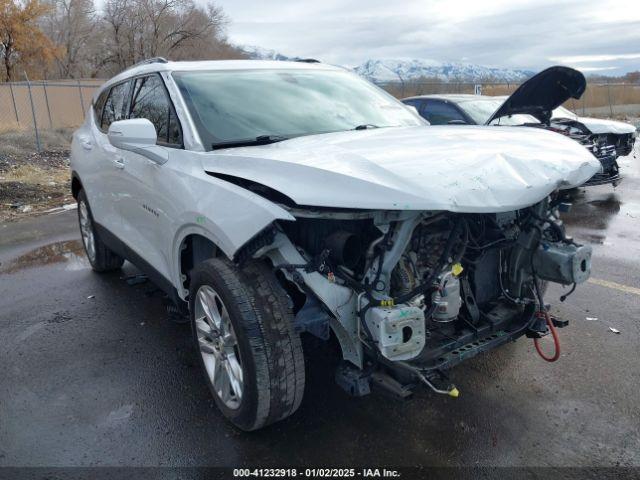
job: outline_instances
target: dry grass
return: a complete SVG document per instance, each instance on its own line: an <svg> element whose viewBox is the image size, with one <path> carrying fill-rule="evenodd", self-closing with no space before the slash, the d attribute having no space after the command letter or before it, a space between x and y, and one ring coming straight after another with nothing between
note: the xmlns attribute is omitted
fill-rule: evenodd
<svg viewBox="0 0 640 480"><path fill-rule="evenodd" d="M587 108L601 107L613 105L614 110L616 105L640 105L640 86L636 85L595 85L589 84L584 94L581 99L567 102L567 107L577 109L582 107Z"/></svg>
<svg viewBox="0 0 640 480"><path fill-rule="evenodd" d="M70 175L68 169L45 169L34 165L24 164L11 169L0 177L0 185L4 182L18 182L36 185L56 183L65 185L70 182Z"/></svg>
<svg viewBox="0 0 640 480"><path fill-rule="evenodd" d="M0 127L0 155L13 156L22 156L36 151L35 136L33 130L29 129L18 129L7 127L4 128ZM52 130L46 130L39 132L42 149L46 151L59 151L70 149L71 137L73 132L73 128L60 128Z"/></svg>
<svg viewBox="0 0 640 480"><path fill-rule="evenodd" d="M624 85L620 84L610 85L588 84L587 89L580 100L571 100L566 103L567 107L573 110L601 107L612 105L615 112L615 105L640 105L640 85ZM384 85L385 90L398 98L402 98L416 95L461 93L466 94L474 94L474 88L473 84L441 83L424 81L426 82L407 83L403 86L399 84ZM499 85L483 85L483 94L493 96L510 95L519 86L515 84L501 84Z"/></svg>
<svg viewBox="0 0 640 480"><path fill-rule="evenodd" d="M25 128L20 128L7 124L1 124L0 122L0 136L1 136L7 133L16 132L25 132L29 129Z"/></svg>

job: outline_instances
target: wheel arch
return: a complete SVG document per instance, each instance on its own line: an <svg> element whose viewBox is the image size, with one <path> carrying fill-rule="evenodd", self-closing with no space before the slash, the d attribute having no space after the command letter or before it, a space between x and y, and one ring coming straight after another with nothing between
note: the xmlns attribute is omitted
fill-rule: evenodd
<svg viewBox="0 0 640 480"><path fill-rule="evenodd" d="M79 176L76 171L72 171L71 176L71 191L73 198L77 200L79 191L84 188Z"/></svg>
<svg viewBox="0 0 640 480"><path fill-rule="evenodd" d="M179 295L185 301L188 297L190 282L190 272L196 265L208 259L223 256L230 258L220 246L221 242L214 237L211 233L203 229L191 226L184 229L176 240L175 244L174 253L175 269L177 278L174 282Z"/></svg>
<svg viewBox="0 0 640 480"><path fill-rule="evenodd" d="M275 224L276 218L265 218L266 224L255 224L243 229L244 236L226 236L223 228L208 217L201 215L195 215L196 223L188 223L175 234L173 245L173 261L174 283L179 294L183 300L187 300L189 289L189 271L197 264L208 259L223 256L237 264L241 264L253 256L256 251L271 244L275 238L276 230Z"/></svg>

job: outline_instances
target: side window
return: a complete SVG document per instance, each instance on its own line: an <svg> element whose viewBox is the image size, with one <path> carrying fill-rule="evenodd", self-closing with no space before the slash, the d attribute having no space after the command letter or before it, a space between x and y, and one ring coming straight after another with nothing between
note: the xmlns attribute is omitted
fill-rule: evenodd
<svg viewBox="0 0 640 480"><path fill-rule="evenodd" d="M126 118L126 102L128 95L129 83L126 82L121 84L116 85L106 92L109 94L105 96L104 102L104 106L101 113L101 117L100 126L103 131L107 131L110 124L114 121L121 120Z"/></svg>
<svg viewBox="0 0 640 480"><path fill-rule="evenodd" d="M445 125L454 120L459 120L464 122L465 120L461 113L454 107L443 102L435 101L428 101L424 102L420 111L421 115L427 119L432 125Z"/></svg>
<svg viewBox="0 0 640 480"><path fill-rule="evenodd" d="M155 126L158 137L158 143L165 144L173 146L182 145L182 140L180 128L177 118L170 101L161 78L155 74L150 76L142 77L135 79L133 88L129 118L145 118L151 121Z"/></svg>
<svg viewBox="0 0 640 480"><path fill-rule="evenodd" d="M104 109L102 113L100 126L103 131L107 131L110 124L115 121L125 119L126 117L126 101L128 97L129 86L129 82L125 82L112 87L104 105Z"/></svg>

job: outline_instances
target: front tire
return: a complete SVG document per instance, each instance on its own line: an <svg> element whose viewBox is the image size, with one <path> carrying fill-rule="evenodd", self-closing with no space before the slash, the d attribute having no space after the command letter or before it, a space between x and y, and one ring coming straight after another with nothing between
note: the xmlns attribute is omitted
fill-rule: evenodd
<svg viewBox="0 0 640 480"><path fill-rule="evenodd" d="M112 251L105 245L96 231L93 217L84 190L80 190L77 197L78 207L78 216L81 236L85 252L93 270L97 272L106 272L116 270L122 267L124 259Z"/></svg>
<svg viewBox="0 0 640 480"><path fill-rule="evenodd" d="M207 383L221 412L240 429L247 431L255 430L288 417L296 411L302 400L305 378L303 353L299 334L294 331L292 310L286 294L267 265L253 261L239 269L226 260L215 258L201 263L191 273L189 302L193 336Z"/></svg>

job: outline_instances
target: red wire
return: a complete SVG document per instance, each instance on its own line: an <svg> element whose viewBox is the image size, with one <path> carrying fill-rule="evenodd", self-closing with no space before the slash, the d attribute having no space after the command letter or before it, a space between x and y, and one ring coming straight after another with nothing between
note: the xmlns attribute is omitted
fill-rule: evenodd
<svg viewBox="0 0 640 480"><path fill-rule="evenodd" d="M546 356L540 347L538 338L534 338L534 345L537 351L541 358L548 362L553 362L557 361L560 357L560 344L558 335L555 327L552 321L548 312L544 311L539 313L544 315L547 325L552 335L554 343L554 355L550 357Z"/></svg>

